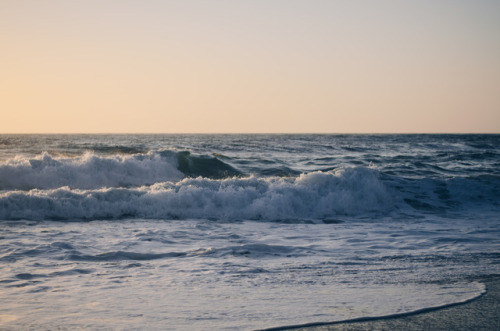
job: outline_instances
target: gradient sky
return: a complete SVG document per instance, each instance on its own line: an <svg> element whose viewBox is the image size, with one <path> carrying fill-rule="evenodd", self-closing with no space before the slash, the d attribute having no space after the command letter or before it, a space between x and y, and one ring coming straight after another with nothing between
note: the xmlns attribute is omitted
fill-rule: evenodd
<svg viewBox="0 0 500 331"><path fill-rule="evenodd" d="M48 1L0 0L0 133L238 133L283 132L298 133L485 132L500 133L500 0L337 1L333 0L212 0L192 1L116 0Z"/></svg>

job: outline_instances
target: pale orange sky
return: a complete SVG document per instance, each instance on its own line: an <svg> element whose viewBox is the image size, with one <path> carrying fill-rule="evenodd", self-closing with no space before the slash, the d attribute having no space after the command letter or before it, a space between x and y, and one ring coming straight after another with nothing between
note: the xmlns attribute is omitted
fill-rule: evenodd
<svg viewBox="0 0 500 331"><path fill-rule="evenodd" d="M349 1L319 0L178 1L128 0L43 1L3 0L0 5L0 133L238 133L281 132L300 133L483 132L500 133L500 1L492 0Z"/></svg>

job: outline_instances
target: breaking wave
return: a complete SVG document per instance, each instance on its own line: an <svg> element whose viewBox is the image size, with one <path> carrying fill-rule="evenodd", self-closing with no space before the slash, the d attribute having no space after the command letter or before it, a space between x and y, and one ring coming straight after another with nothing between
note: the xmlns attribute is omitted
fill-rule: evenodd
<svg viewBox="0 0 500 331"><path fill-rule="evenodd" d="M256 177L216 179L204 178L185 178L177 182L169 181L146 186L127 188L112 187L96 189L72 189L68 186L54 189L35 189L28 191L12 191L0 194L0 219L55 220L84 219L119 219L126 218L169 219L210 219L233 220L237 219L270 220L318 219L331 218L340 215L361 215L365 213L384 212L393 208L393 202L390 194L381 180L379 171L367 168L348 168L332 172L315 172L294 177L276 177L260 178ZM171 173L178 175L171 167ZM153 157L151 163L157 162Z"/></svg>
<svg viewBox="0 0 500 331"><path fill-rule="evenodd" d="M242 175L236 169L212 156L196 156L187 151L179 152L166 150L164 151L153 151L143 154L100 156L91 152L75 157L55 157L45 152L35 158L29 158L18 156L0 164L0 190L54 189L66 186L73 189L95 189L109 187L134 187L154 184L159 182L178 181L186 176L191 177L224 178Z"/></svg>
<svg viewBox="0 0 500 331"><path fill-rule="evenodd" d="M219 154L203 155L193 154L187 151L156 150L145 153L101 155L89 152L75 156L54 156L46 152L34 157L17 156L0 163L0 219L7 220L23 219L30 220L113 219L136 218L156 219L287 220L321 220L334 223L342 216L357 216L369 213L389 213L393 211L404 217L420 217L428 215L446 216L453 214L463 216L467 213L494 214L500 212L500 175L443 176L404 177L392 173L388 165L384 170L363 167L329 168L302 174L278 162L267 162L261 167L247 167L247 172L258 174L249 176L228 163L238 161Z"/></svg>

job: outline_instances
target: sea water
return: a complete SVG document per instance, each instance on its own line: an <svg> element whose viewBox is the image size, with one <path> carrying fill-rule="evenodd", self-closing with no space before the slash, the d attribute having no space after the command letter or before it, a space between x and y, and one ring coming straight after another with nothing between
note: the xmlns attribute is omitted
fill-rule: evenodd
<svg viewBox="0 0 500 331"><path fill-rule="evenodd" d="M247 330L404 313L469 300L486 291L478 277L500 273L500 135L0 135L0 329L188 329L206 330L238 329Z"/></svg>

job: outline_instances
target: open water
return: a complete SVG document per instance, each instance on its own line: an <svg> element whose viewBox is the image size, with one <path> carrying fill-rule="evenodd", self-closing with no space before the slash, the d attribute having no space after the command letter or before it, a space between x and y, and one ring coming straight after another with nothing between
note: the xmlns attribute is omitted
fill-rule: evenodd
<svg viewBox="0 0 500 331"><path fill-rule="evenodd" d="M474 278L500 273L500 135L0 135L0 314L0 329L133 329L246 330L397 314L469 300L485 292L485 287Z"/></svg>

